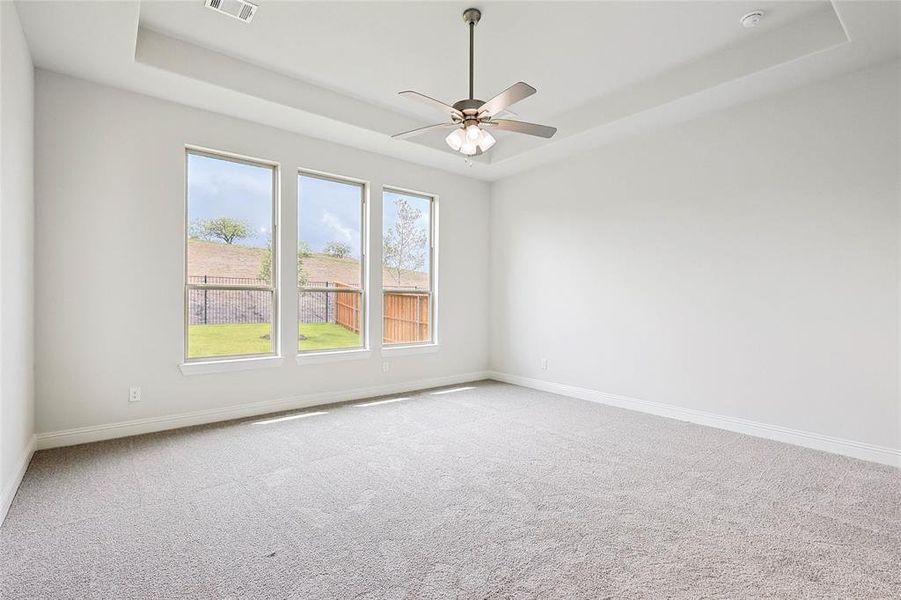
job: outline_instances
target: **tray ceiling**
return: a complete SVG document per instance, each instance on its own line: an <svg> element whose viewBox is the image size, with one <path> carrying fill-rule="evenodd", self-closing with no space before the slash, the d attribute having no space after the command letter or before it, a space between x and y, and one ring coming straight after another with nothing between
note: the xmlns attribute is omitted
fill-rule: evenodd
<svg viewBox="0 0 901 600"><path fill-rule="evenodd" d="M480 2L483 17L476 31L476 96L487 99L515 81L527 81L540 91L514 108L518 118L558 126L559 134L549 141L499 134L497 147L469 167L435 135L408 141L390 139L390 134L437 121L431 113L396 95L400 89L415 89L451 103L467 95L467 32L460 15L469 4L453 2L263 2L249 25L205 9L202 0L177 2L20 2L17 6L37 66L488 180L497 179L608 141L688 118L808 81L899 56L899 4L860 2L598 2L560 3ZM738 19L753 8L766 10L766 19L755 29L742 28Z"/></svg>

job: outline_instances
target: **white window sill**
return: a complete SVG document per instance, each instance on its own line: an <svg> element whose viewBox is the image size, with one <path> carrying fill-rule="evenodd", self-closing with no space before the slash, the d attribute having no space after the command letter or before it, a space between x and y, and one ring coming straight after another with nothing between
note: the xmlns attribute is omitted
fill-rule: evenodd
<svg viewBox="0 0 901 600"><path fill-rule="evenodd" d="M357 360L364 360L370 358L371 354L370 349L362 349L326 351L319 352L299 353L296 357L296 361L298 365L303 365L318 364L332 362L339 362Z"/></svg>
<svg viewBox="0 0 901 600"><path fill-rule="evenodd" d="M264 357L258 357L238 358L219 360L212 360L180 363L179 367L183 375L195 375L230 372L235 371L253 370L264 368L275 368L283 365L283 358L276 356L266 356Z"/></svg>
<svg viewBox="0 0 901 600"><path fill-rule="evenodd" d="M382 347L382 354L388 356L398 356L437 353L439 350L439 346L435 343L428 343L430 344L407 345L385 346Z"/></svg>

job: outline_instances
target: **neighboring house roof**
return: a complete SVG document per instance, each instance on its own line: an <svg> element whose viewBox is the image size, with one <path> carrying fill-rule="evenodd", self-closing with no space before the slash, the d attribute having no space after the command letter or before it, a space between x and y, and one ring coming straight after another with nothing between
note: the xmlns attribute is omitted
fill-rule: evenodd
<svg viewBox="0 0 901 600"><path fill-rule="evenodd" d="M199 240L188 240L188 275L192 277L205 276L213 278L233 278L258 279L265 250L258 248ZM318 254L303 258L303 265L310 283L342 283L346 285L357 285L359 277L359 262L349 259L341 259ZM403 271L399 284L393 271L386 268L383 272L384 285L388 287L418 287L424 289L428 287L429 278L427 273L415 271Z"/></svg>

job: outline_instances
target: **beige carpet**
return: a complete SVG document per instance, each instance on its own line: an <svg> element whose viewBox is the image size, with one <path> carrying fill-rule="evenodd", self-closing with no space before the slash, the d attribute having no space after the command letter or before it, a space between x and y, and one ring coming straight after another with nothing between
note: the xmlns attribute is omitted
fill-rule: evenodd
<svg viewBox="0 0 901 600"><path fill-rule="evenodd" d="M36 453L0 534L0 598L15 598L809 598L901 598L901 470L493 382L481 382L441 390L428 390L399 401L349 404L275 416Z"/></svg>

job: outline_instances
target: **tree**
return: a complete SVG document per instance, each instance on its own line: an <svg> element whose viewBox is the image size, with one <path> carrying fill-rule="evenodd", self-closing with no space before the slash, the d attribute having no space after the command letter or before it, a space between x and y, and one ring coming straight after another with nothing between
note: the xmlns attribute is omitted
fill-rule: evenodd
<svg viewBox="0 0 901 600"><path fill-rule="evenodd" d="M349 256L351 252L351 246L345 243L336 241L332 241L325 246L323 250L325 254L338 258L345 258Z"/></svg>
<svg viewBox="0 0 901 600"><path fill-rule="evenodd" d="M193 221L189 225L189 229L188 233L190 239L198 239L208 241L211 239L205 225L206 222L198 219Z"/></svg>
<svg viewBox="0 0 901 600"><path fill-rule="evenodd" d="M297 258L297 278L299 287L306 287L308 284L308 276L303 265L303 259L312 255L312 253L307 243L307 242L301 240L298 245Z"/></svg>
<svg viewBox="0 0 901 600"><path fill-rule="evenodd" d="M300 241L297 253L297 279L299 287L305 287L308 283L308 276L303 265L303 259L312 255L308 245L305 241ZM259 278L269 283L271 281L272 265L271 238L262 257L261 262Z"/></svg>
<svg viewBox="0 0 901 600"><path fill-rule="evenodd" d="M422 267L425 260L428 243L428 232L417 223L422 215L420 211L413 207L403 198L397 198L394 202L397 212L397 220L388 230L385 236L383 246L383 262L393 276L397 285L401 284L402 276L405 271L415 271Z"/></svg>
<svg viewBox="0 0 901 600"><path fill-rule="evenodd" d="M218 239L230 245L239 240L247 238L251 236L251 228L247 223L228 217L220 217L215 219L205 220L197 220L191 223L189 234L192 238L208 240Z"/></svg>

